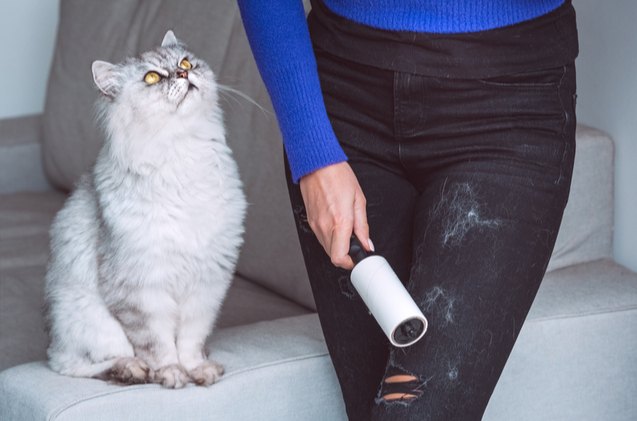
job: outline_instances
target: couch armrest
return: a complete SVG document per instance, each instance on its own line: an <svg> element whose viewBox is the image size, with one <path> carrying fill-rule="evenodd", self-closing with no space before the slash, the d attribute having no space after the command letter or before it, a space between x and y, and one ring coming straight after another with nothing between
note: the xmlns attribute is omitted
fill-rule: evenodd
<svg viewBox="0 0 637 421"><path fill-rule="evenodd" d="M41 138L41 115L31 115L22 117L0 119L0 194L10 193L20 191L44 191L53 189L45 177L42 163L40 137Z"/></svg>

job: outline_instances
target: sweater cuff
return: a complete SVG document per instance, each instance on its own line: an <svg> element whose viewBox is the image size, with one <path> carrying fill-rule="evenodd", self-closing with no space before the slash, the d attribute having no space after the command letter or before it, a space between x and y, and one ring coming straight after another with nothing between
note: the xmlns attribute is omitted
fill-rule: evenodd
<svg viewBox="0 0 637 421"><path fill-rule="evenodd" d="M302 177L326 166L340 162L347 161L347 157L334 136L321 139L317 138L302 142L285 142L284 145L293 181L296 185Z"/></svg>

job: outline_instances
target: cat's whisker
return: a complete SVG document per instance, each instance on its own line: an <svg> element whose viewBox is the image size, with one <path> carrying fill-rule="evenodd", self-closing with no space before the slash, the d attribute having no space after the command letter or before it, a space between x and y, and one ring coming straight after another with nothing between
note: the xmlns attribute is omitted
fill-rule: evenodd
<svg viewBox="0 0 637 421"><path fill-rule="evenodd" d="M238 99L231 96L222 95L224 96L220 95L219 99L222 104L226 104L230 108L234 108L233 106L236 104L240 104L240 103Z"/></svg>
<svg viewBox="0 0 637 421"><path fill-rule="evenodd" d="M250 103L254 105L266 114L272 114L248 95L236 89L229 86L217 83L219 92L227 93L231 93L236 95L244 99ZM228 95L227 97L233 99L238 102L239 102L234 96Z"/></svg>
<svg viewBox="0 0 637 421"><path fill-rule="evenodd" d="M226 89L220 88L219 87L220 96L220 100L221 100L230 105L231 104L235 103L240 105L241 107L242 103L236 95L229 95L232 94L230 93L235 94L235 92L232 92ZM257 104L257 107L263 110L261 106ZM249 99L248 102L250 102L254 104L256 104L256 102L251 102Z"/></svg>

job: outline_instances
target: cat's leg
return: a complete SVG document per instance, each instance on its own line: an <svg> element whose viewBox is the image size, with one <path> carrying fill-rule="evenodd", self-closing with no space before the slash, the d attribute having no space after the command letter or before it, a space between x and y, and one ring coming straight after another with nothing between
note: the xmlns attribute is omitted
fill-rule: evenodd
<svg viewBox="0 0 637 421"><path fill-rule="evenodd" d="M122 324L135 351L135 355L147 362L153 373L152 381L168 388L181 388L191 381L189 376L180 363L175 342L175 335L177 324L176 304L167 292L154 289L150 291L143 291L130 294L127 298L120 301L111 310Z"/></svg>
<svg viewBox="0 0 637 421"><path fill-rule="evenodd" d="M76 291L76 293L58 297L51 315L54 322L52 332L52 341L48 351L50 367L61 374L76 377L93 377L121 384L148 383L152 374L147 364L140 359L135 357L133 348L118 321L114 319L98 296L91 296L85 291Z"/></svg>
<svg viewBox="0 0 637 421"><path fill-rule="evenodd" d="M206 286L196 290L188 296L180 307L180 320L177 338L177 345L180 361L195 384L204 386L208 386L214 383L222 376L224 371L223 366L214 361L208 359L204 349L206 338L210 334L226 293L227 287L220 283L214 287Z"/></svg>
<svg viewBox="0 0 637 421"><path fill-rule="evenodd" d="M121 326L107 308L98 287L98 260L96 246L99 235L96 202L89 177L83 176L76 190L56 217L51 229L51 254L46 276L45 313L50 342L47 352L50 367L61 374L76 377L95 377L122 383L140 383L147 382L151 373L144 362L135 358L133 348Z"/></svg>

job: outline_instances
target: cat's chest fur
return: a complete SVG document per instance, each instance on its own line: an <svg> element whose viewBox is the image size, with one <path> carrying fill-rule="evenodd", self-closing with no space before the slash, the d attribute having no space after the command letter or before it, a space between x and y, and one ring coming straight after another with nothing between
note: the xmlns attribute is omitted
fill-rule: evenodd
<svg viewBox="0 0 637 421"><path fill-rule="evenodd" d="M106 273L119 273L119 282L127 282L129 277L135 277L134 282L155 283L177 282L181 279L204 280L211 265L225 265L218 257L237 234L232 228L240 226L239 219L243 213L243 195L240 188L236 166L225 144L196 138L186 138L168 145L163 145L161 159L145 163L140 172L133 172L114 162L105 151L95 167L95 184L100 220L100 242L98 250Z"/></svg>

